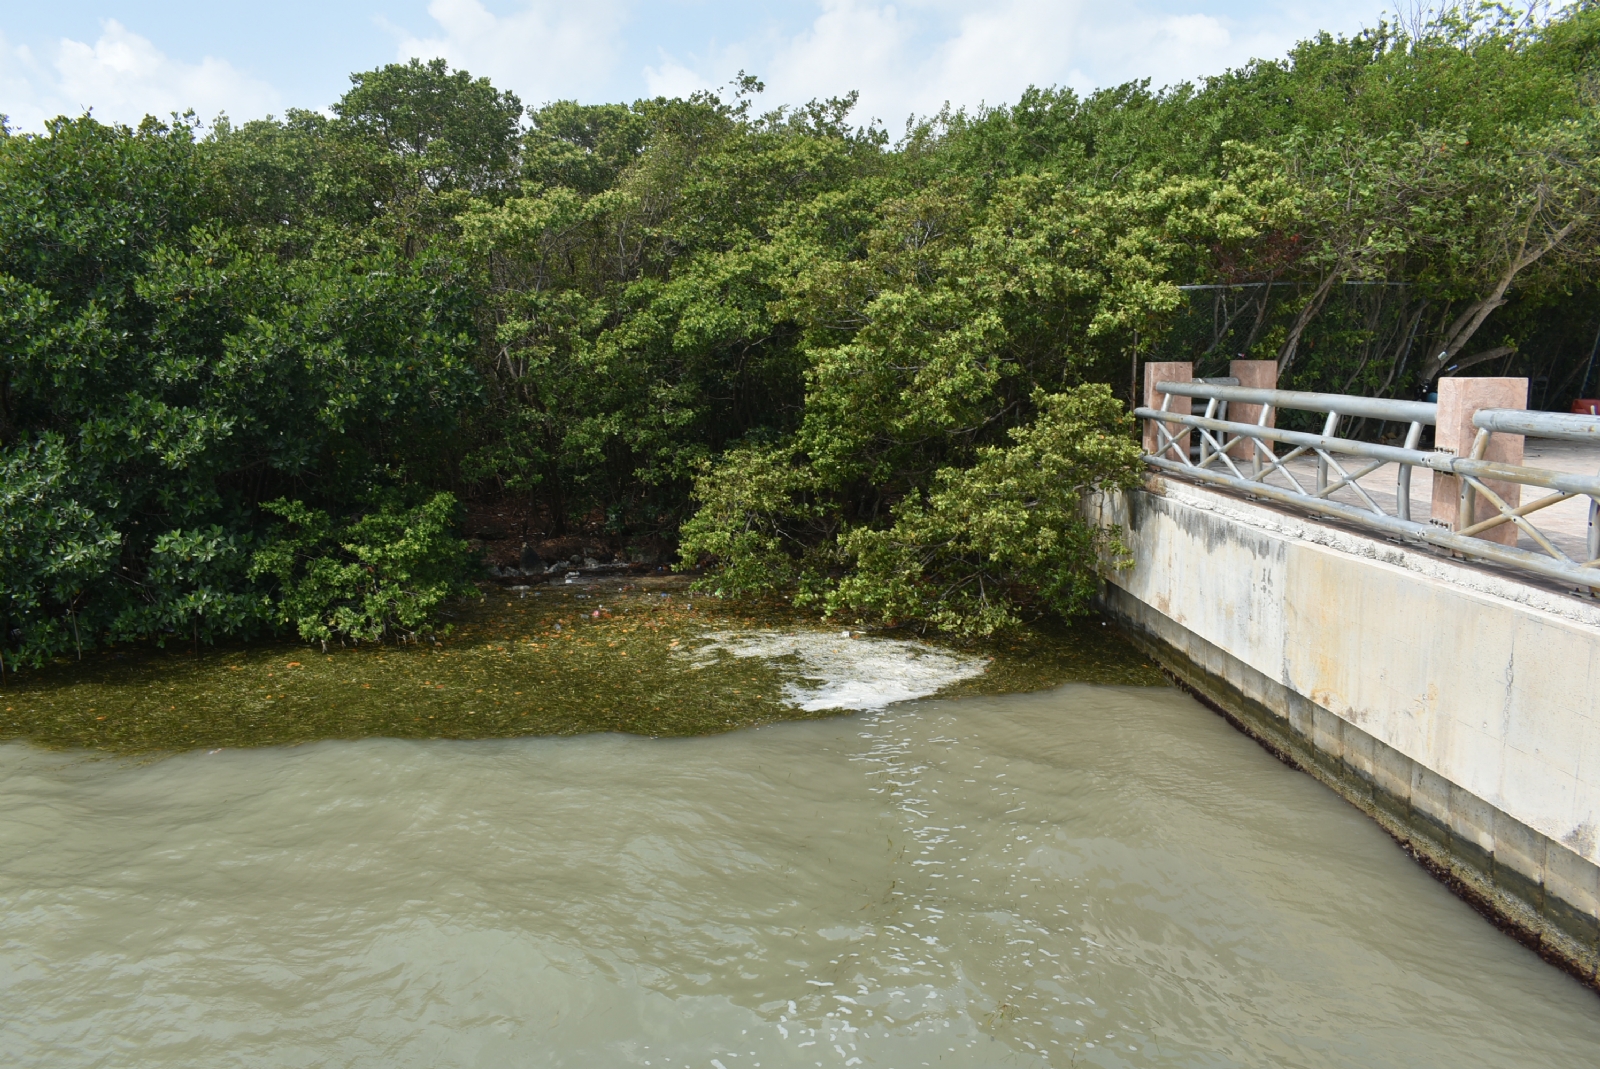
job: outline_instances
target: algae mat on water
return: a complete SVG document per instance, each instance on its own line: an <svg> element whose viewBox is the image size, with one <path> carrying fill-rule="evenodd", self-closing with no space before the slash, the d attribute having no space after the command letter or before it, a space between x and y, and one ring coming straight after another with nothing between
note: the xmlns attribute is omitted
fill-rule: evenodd
<svg viewBox="0 0 1600 1069"><path fill-rule="evenodd" d="M454 608L452 633L440 644L329 650L282 643L201 650L116 649L27 675L0 692L0 739L28 739L51 747L83 747L125 753L290 744L329 738L389 737L458 739L614 731L657 736L702 735L780 720L827 716L914 696L1032 691L1070 681L1156 686L1166 682L1152 664L1099 619L1029 630L1000 641L965 646L847 636L791 611L689 595L681 580L573 583L512 594L497 590ZM886 679L897 662L919 667L910 679ZM847 678L852 655L861 678Z"/></svg>

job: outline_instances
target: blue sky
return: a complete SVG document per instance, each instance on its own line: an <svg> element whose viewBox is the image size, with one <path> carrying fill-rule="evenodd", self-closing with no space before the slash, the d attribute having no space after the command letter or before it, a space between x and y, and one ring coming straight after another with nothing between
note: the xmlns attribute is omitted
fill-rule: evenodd
<svg viewBox="0 0 1600 1069"><path fill-rule="evenodd" d="M860 118L877 117L896 130L910 113L1012 100L1029 84L1064 85L1083 90L1145 76L1163 85L1277 54L1319 29L1348 33L1375 24L1392 5L1381 0L1317 3L1281 0L801 0L784 4L719 0L279 0L275 3L197 0L0 0L0 107L15 128L36 129L46 117L92 109L101 119L126 121L193 107L204 119L225 111L237 121L296 107L325 108L348 87L348 73L411 56L441 56L537 104L551 99L617 100L719 87L744 68L769 84L763 103L797 102L856 89L862 93Z"/></svg>

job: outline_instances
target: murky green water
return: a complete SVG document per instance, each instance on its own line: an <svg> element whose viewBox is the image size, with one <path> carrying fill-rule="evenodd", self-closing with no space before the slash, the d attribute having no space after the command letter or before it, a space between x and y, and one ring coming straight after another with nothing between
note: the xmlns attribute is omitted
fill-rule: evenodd
<svg viewBox="0 0 1600 1069"><path fill-rule="evenodd" d="M27 1066L651 1067L1014 1066L1591 1067L1600 1048L1600 1000L1487 925L1407 859L1364 817L1173 689L1074 685L1043 693L901 703L873 712L676 740L612 734L454 741L380 738L133 759L0 745L0 1064Z"/></svg>

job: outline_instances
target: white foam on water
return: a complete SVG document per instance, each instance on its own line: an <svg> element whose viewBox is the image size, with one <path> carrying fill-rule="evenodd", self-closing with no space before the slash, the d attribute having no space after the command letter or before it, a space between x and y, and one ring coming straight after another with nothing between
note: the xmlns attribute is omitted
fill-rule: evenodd
<svg viewBox="0 0 1600 1069"><path fill-rule="evenodd" d="M689 652L693 667L702 668L717 663L720 655L785 662L792 668L783 692L786 701L804 711L843 710L862 711L879 710L893 703L931 696L952 684L982 674L987 664L983 658L958 654L915 641L857 637L837 633L761 631L717 632L705 635L706 643Z"/></svg>

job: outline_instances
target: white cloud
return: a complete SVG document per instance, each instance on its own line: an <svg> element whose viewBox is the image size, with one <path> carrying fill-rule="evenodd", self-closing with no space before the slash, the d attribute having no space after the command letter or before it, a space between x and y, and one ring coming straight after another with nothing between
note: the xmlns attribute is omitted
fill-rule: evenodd
<svg viewBox="0 0 1600 1069"><path fill-rule="evenodd" d="M38 111L36 82L38 65L27 46L13 46L0 33L0 106L12 127L26 129L36 127Z"/></svg>
<svg viewBox="0 0 1600 1069"><path fill-rule="evenodd" d="M516 91L526 103L535 105L552 99L590 96L606 86L618 57L625 12L618 0L588 0L582 4L555 0L530 0L522 9L505 16L493 14L478 0L431 0L427 10L441 32L427 37L404 35L397 45L397 58L446 59L453 67L490 78L496 85Z"/></svg>
<svg viewBox="0 0 1600 1069"><path fill-rule="evenodd" d="M1076 52L1083 74L1095 73L1080 89L1148 77L1157 87L1222 73L1226 68L1242 66L1252 59L1283 56L1299 39L1314 33L1319 26L1312 20L1279 19L1276 25L1249 31L1217 16L1196 13L1176 16L1131 17L1122 23L1086 18L1080 23Z"/></svg>
<svg viewBox="0 0 1600 1069"><path fill-rule="evenodd" d="M769 85L768 102L792 102L860 89L859 118L878 117L894 127L908 115L934 113L947 101L958 107L1014 101L1029 84L1069 86L1082 92L1147 76L1159 87L1244 65L1250 58L1282 55L1296 40L1316 32L1325 10L1279 7L1257 12L1248 25L1201 11L1174 16L1149 10L1135 0L1118 4L1081 0L821 0L816 16L800 32L747 42L739 50L746 67L761 74ZM671 56L644 72L647 81L674 71L673 84L721 84L732 73L725 54L700 61Z"/></svg>
<svg viewBox="0 0 1600 1069"><path fill-rule="evenodd" d="M677 62L669 59L663 61L659 67L645 67L643 73L647 97L687 97L697 91L710 90L716 88L700 74Z"/></svg>
<svg viewBox="0 0 1600 1069"><path fill-rule="evenodd" d="M780 45L764 72L770 98L792 102L839 95L854 89L862 93L861 116L899 119L904 110L900 105L911 96L923 96L928 85L927 62L916 59L917 24L893 4L875 4L853 0L824 0L821 12L808 29Z"/></svg>
<svg viewBox="0 0 1600 1069"><path fill-rule="evenodd" d="M397 59L442 57L456 67L486 76L534 105L553 99L628 100L640 95L679 95L725 86L740 68L762 77L769 89L756 105L763 108L861 90L858 119L881 118L894 130L908 114L933 114L947 101L958 107L1013 102L1027 85L1067 85L1081 92L1145 76L1161 86L1241 65L1256 56L1277 56L1319 28L1348 32L1375 19L1391 0L1362 0L1343 6L1286 0L797 0L786 8L753 13L729 0L581 0L430 0L428 28L387 29ZM17 126L36 129L49 116L92 108L98 117L124 121L193 107L206 119L223 109L239 120L282 109L276 89L213 55L192 63L174 58L118 22L107 20L93 44L67 39L20 48L0 38L0 106Z"/></svg>
<svg viewBox="0 0 1600 1069"><path fill-rule="evenodd" d="M226 61L208 56L195 65L175 60L115 20L105 20L100 37L92 45L63 37L57 44L49 64L39 62L29 48L8 48L0 40L0 89L4 90L13 125L23 129L39 129L45 120L59 114L78 115L89 109L101 120L136 123L148 113L161 117L193 108L206 120L223 111L243 120L258 117L279 107L280 96L271 85L243 74Z"/></svg>

